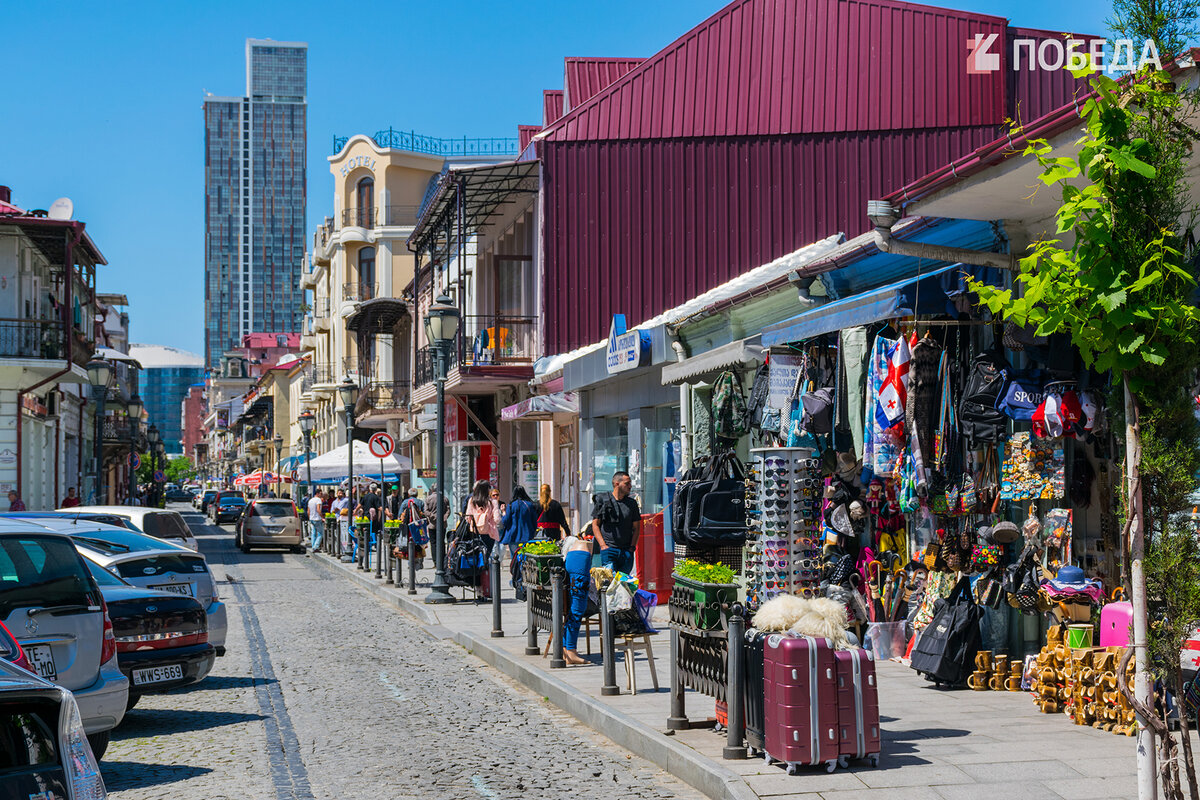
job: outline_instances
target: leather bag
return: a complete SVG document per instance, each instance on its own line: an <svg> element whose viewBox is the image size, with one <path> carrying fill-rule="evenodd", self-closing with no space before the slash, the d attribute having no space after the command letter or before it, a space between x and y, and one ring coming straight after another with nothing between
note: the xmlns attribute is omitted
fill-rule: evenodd
<svg viewBox="0 0 1200 800"><path fill-rule="evenodd" d="M936 605L933 619L922 632L913 649L911 660L912 668L934 682L955 685L963 683L972 669L975 656L982 642L978 623L984 611L973 600L969 578L962 577L949 596Z"/></svg>

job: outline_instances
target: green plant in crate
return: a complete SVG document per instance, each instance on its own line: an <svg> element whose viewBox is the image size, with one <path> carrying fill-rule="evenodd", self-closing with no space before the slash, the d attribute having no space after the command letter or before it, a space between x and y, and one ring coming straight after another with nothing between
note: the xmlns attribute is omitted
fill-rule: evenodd
<svg viewBox="0 0 1200 800"><path fill-rule="evenodd" d="M526 563L528 569L525 574L527 583L543 586L550 584L550 569L553 564L563 564L559 542L547 540L537 540L520 545L519 552L527 556Z"/></svg>
<svg viewBox="0 0 1200 800"><path fill-rule="evenodd" d="M519 546L519 552L531 556L547 556L560 554L560 544L556 541L545 540L547 541L533 541L525 543Z"/></svg>
<svg viewBox="0 0 1200 800"><path fill-rule="evenodd" d="M689 559L678 563L674 573L677 585L686 588L692 595L692 608L695 627L707 630L719 628L723 615L722 606L735 602L737 597L736 574L730 567L721 563L709 564Z"/></svg>

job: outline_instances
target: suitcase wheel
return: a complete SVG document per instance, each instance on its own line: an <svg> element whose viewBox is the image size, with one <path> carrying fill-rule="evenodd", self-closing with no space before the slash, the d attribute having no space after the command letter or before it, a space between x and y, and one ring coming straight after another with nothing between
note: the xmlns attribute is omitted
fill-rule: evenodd
<svg viewBox="0 0 1200 800"><path fill-rule="evenodd" d="M787 766L787 774L793 776L799 774L799 763L789 763Z"/></svg>
<svg viewBox="0 0 1200 800"><path fill-rule="evenodd" d="M880 754L872 754L869 758L872 767L878 767L880 760Z"/></svg>
<svg viewBox="0 0 1200 800"><path fill-rule="evenodd" d="M826 773L833 773L839 765L841 759L834 759L826 762Z"/></svg>
<svg viewBox="0 0 1200 800"><path fill-rule="evenodd" d="M849 765L847 756L841 756L837 761L837 765L842 768L848 768Z"/></svg>

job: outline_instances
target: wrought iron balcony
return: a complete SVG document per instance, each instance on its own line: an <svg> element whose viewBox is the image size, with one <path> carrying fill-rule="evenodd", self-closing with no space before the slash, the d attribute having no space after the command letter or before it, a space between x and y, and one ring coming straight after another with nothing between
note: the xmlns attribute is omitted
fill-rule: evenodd
<svg viewBox="0 0 1200 800"><path fill-rule="evenodd" d="M378 293L376 285L372 283L366 283L352 282L343 285L343 299L347 301L363 302L377 297Z"/></svg>
<svg viewBox="0 0 1200 800"><path fill-rule="evenodd" d="M532 363L536 357L536 319L532 317L482 315L464 317L460 339L461 361L465 366L520 364Z"/></svg>
<svg viewBox="0 0 1200 800"><path fill-rule="evenodd" d="M433 382L436 377L436 356L433 349L427 346L418 350L414 373L414 385L421 386ZM446 366L447 372L458 363L458 355L453 348L448 353L448 358Z"/></svg>
<svg viewBox="0 0 1200 800"><path fill-rule="evenodd" d="M331 384L339 382L340 378L334 364L332 363L316 363L311 366L310 372L313 385L322 384Z"/></svg>
<svg viewBox="0 0 1200 800"><path fill-rule="evenodd" d="M22 319L0 318L0 358L46 359L65 359L66 347L63 323L59 320L37 319Z"/></svg>
<svg viewBox="0 0 1200 800"><path fill-rule="evenodd" d="M138 423L128 417L112 415L103 417L103 440L107 442L128 443L138 434Z"/></svg>
<svg viewBox="0 0 1200 800"><path fill-rule="evenodd" d="M385 224L389 226L413 226L416 224L420 207L417 205L390 205L386 207L385 220Z"/></svg>
<svg viewBox="0 0 1200 800"><path fill-rule="evenodd" d="M376 223L376 210L374 206L362 208L356 208L344 209L342 212L342 223L343 227L357 227L369 229L375 227Z"/></svg>
<svg viewBox="0 0 1200 800"><path fill-rule="evenodd" d="M376 132L371 138L380 148L391 148L440 156L460 156L464 155L491 156L518 155L519 139L502 137L494 138L452 138L446 139L419 135L411 131L398 131L390 129ZM342 151L349 138L334 136L333 142L335 154Z"/></svg>
<svg viewBox="0 0 1200 800"><path fill-rule="evenodd" d="M370 382L364 392L365 404L367 408L379 411L390 411L406 409L409 403L410 391L410 383L406 381L380 382Z"/></svg>

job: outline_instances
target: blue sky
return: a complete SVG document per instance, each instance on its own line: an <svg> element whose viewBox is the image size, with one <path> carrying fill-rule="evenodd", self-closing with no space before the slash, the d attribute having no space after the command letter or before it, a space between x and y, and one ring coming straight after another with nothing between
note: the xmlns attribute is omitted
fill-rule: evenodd
<svg viewBox="0 0 1200 800"><path fill-rule="evenodd" d="M49 8L43 3L5 3L4 81L0 85L0 184L12 187L14 203L26 208L47 208L56 197L67 195L109 262L98 274L99 289L129 295L133 339L203 352L203 92L239 96L244 92L244 40L250 37L309 42L309 230L332 209L332 181L326 161L333 137L394 127L435 136L515 136L517 124L541 122L541 89L562 87L563 56L650 56L724 5L723 0L609 0L605 2L409 2L348 4L289 2L121 3L76 2ZM1006 17L1019 26L1105 34L1109 3L1068 0L1058 3L951 0L938 4Z"/></svg>

